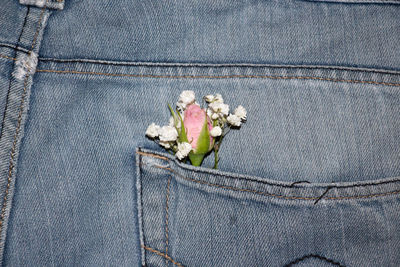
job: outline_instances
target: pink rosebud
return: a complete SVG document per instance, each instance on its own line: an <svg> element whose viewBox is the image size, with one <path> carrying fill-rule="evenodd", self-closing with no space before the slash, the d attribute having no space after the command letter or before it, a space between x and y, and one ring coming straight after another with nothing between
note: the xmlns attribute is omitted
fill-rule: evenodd
<svg viewBox="0 0 400 267"><path fill-rule="evenodd" d="M197 148L198 139L201 131L204 125L205 119L207 115L208 127L211 132L212 128L212 124L210 119L205 112L199 105L195 104L189 104L184 112L184 124L188 140L194 150ZM210 134L210 146L211 146L213 139Z"/></svg>

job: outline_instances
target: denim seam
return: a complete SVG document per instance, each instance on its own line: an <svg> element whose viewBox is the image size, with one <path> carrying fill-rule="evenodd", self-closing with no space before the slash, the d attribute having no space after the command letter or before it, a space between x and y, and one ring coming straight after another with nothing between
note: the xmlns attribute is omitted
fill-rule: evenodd
<svg viewBox="0 0 400 267"><path fill-rule="evenodd" d="M260 181L252 179L241 177L235 177L224 174L217 174L218 176L222 176L226 178L233 179L242 180L256 183L268 185L276 187L291 188L296 187L293 185L288 185L276 184L265 181ZM351 188L358 187L373 186L385 184L394 183L400 182L400 179L395 179L397 180L386 181L371 183L367 183L351 185L334 185L333 187L336 188ZM136 153L139 154L164 160L165 161L169 162L173 162L174 161L166 157L141 151L137 151ZM198 172L204 173L208 175L214 175L213 173L207 172L203 170L196 170L196 172L200 173ZM320 188L325 188L332 187L332 185L333 184L329 184ZM184 167L180 166L180 168L187 169ZM189 171L191 171L190 168Z"/></svg>
<svg viewBox="0 0 400 267"><path fill-rule="evenodd" d="M7 181L6 190L4 195L3 206L1 211L0 228L0 236L3 229L2 228L3 224L3 220L5 216L3 209L5 210L5 209L7 205L8 192L10 187L10 177L8 177ZM12 79L10 76L9 84L7 92L6 101L3 115L1 129L0 135L0 139L2 138L4 129L4 125L5 121L7 108L9 104L9 96L12 85ZM27 9L22 26L20 32L17 42L18 43L20 43L22 35L24 31L28 16L29 15L30 7L27 7ZM14 57L9 57L4 55L0 55L1 57L17 61L16 56L17 58L17 51L19 50L14 50ZM16 68L16 61L14 64L14 68ZM25 93L26 89L24 88L24 95ZM29 71L28 70L27 75L29 75ZM24 82L24 86L25 88L25 80ZM12 72L11 75L12 77Z"/></svg>
<svg viewBox="0 0 400 267"><path fill-rule="evenodd" d="M144 248L144 249L149 251L155 253L155 254L165 258L167 260L171 262L175 265L181 267L183 267L184 266L180 263L174 260L169 256L164 253L161 253L163 252L157 250L150 247L148 247L143 245L140 247Z"/></svg>
<svg viewBox="0 0 400 267"><path fill-rule="evenodd" d="M61 74L69 73L72 74L77 74L100 75L107 76L126 77L149 78L166 78L189 79L197 79L201 78L218 79L241 78L254 78L277 79L284 79L291 80L289 79L310 80L318 80L336 82L352 83L365 84L369 84L391 86L400 87L400 83L395 83L381 82L362 80L354 80L342 79L328 78L312 76L284 76L262 75L223 75L219 76L205 75L198 75L200 76L192 75L158 75L134 74L112 73L90 72L67 70L57 70L41 69L37 69L37 72L43 72Z"/></svg>
<svg viewBox="0 0 400 267"><path fill-rule="evenodd" d="M143 195L142 188L142 177L141 179L142 172L140 164L140 157L136 157L136 167L137 171L136 176L137 174L136 184L137 194L138 218L138 226L139 238L139 242L141 246L141 259L143 267L145 265L146 251L143 247L144 247L145 243L144 231L143 220L143 206L142 193Z"/></svg>
<svg viewBox="0 0 400 267"><path fill-rule="evenodd" d="M4 58L16 61L17 59L13 57L11 57L4 55L0 54L0 57L3 58Z"/></svg>
<svg viewBox="0 0 400 267"><path fill-rule="evenodd" d="M140 247L145 251L149 251L158 255L165 258L168 267L168 261L172 262L175 265L179 267L183 267L182 264L172 259L168 254L168 231L169 233L168 226L168 222L169 204L168 204L170 196L170 184L173 178L170 174L166 189L166 197L165 201L166 205L165 209L166 213L165 224L166 249L166 252L164 253L158 250L145 245L143 222L139 221L140 233L141 233L140 242ZM138 213L142 213L143 208L142 197L142 178L141 178L143 171L141 168L142 164L141 165L142 158L137 148L136 152L139 156L136 157L137 173L138 176L137 183L140 189L138 192L138 204L140 209ZM143 253L142 258L142 266L146 266L145 256ZM139 216L139 220L142 220L143 220L143 216Z"/></svg>
<svg viewBox="0 0 400 267"><path fill-rule="evenodd" d="M253 68L261 68L286 69L319 70L317 69L336 71L346 71L368 73L375 73L391 75L399 75L400 72L396 71L392 71L383 69L375 69L344 67L333 66L315 65L282 65L260 64L233 64L209 64L193 63L189 64L181 63L172 64L168 63L136 62L110 62L98 60L72 60L74 59L68 60L48 58L38 58L39 61L62 62L72 63L95 64L103 65L120 66L149 67L164 67L168 68L172 67L187 68L195 67L196 68L218 68L235 67L244 68L248 67ZM0 44L0 48L2 46L17 50L24 52L30 52L27 50L22 48L9 45ZM0 56L12 60L18 60L15 58L9 57L5 55L0 55ZM92 72L100 75L106 75L110 73L98 73ZM43 72L51 72L51 70L43 70Z"/></svg>
<svg viewBox="0 0 400 267"><path fill-rule="evenodd" d="M170 176L167 183L166 200L166 205L165 209L166 213L165 218L165 239L166 237L165 244L165 255L169 256L168 255L169 235L169 228L168 230L169 224L169 205L170 189L170 185L172 178L172 176ZM168 267L168 261L166 258L166 266Z"/></svg>
<svg viewBox="0 0 400 267"><path fill-rule="evenodd" d="M7 93L5 106L3 116L1 128L0 139L1 139L3 132L4 125L6 114L7 106L8 108L9 95L11 88L12 84L12 80L10 77L9 85ZM30 11L30 7L28 7L25 16L23 24L19 35L17 43L20 43L21 38L25 27L28 16ZM14 50L14 57L11 57L0 55L6 58L11 59L15 61L18 59L16 59L17 55L17 50ZM16 67L16 63L14 63L14 68Z"/></svg>
<svg viewBox="0 0 400 267"><path fill-rule="evenodd" d="M0 236L2 235L4 218L6 209L8 202L8 196L12 179L11 180L14 167L14 160L17 142L22 120L23 107L25 102L25 98L27 91L28 80L30 75L30 71L27 71L24 81L24 86L18 113L17 125L16 130L14 134L14 138L10 155L9 164L7 183L4 195L1 212L0 219ZM33 53L34 47L36 43L44 13L46 8L46 4L42 9L38 22L36 30L33 41L32 40L31 51L28 53Z"/></svg>
<svg viewBox="0 0 400 267"><path fill-rule="evenodd" d="M182 62L172 63L168 62L134 61L113 61L97 59L87 59L81 58L71 59L40 57L38 61L48 62L71 63L96 64L97 65L126 66L135 66L158 67L185 67L208 68L241 67L264 68L288 68L292 69L295 68L312 70L317 69L347 71L351 71L371 73L393 74L396 75L400 74L400 71L387 69L362 67L341 66L319 65L307 65L279 64L257 63L204 63L198 62L188 63ZM24 52L28 52L28 49L18 46L0 42L0 47L6 47Z"/></svg>
<svg viewBox="0 0 400 267"><path fill-rule="evenodd" d="M69 59L47 58L39 58L40 61L56 62L63 63L74 63L91 64L106 65L117 66L160 67L182 67L211 68L241 67L261 68L265 68L286 69L284 68L293 69L305 69L309 70L322 69L327 70L350 71L373 73L392 74L396 75L400 74L400 72L394 70L392 71L384 69L364 68L346 67L323 65L293 65L287 64L287 65L247 63L222 63L218 64L210 63L179 63L157 62L143 62L145 61L132 62L120 61L122 62L110 61L99 60L83 59Z"/></svg>
<svg viewBox="0 0 400 267"><path fill-rule="evenodd" d="M251 193L272 197L283 199L292 200L317 200L321 197L311 197L293 196L279 195L266 192L249 189L217 184L191 178L185 176L180 174L172 169L168 167L157 165L147 165L147 166L160 169L163 169L170 172L183 179L188 181L213 187L236 191ZM379 193L367 195L344 196L342 197L324 197L324 199L333 200L359 199L364 199L368 198L379 197L396 194L400 194L400 190L394 190L396 191L391 191L383 193ZM140 163L142 166L147 164Z"/></svg>
<svg viewBox="0 0 400 267"><path fill-rule="evenodd" d="M393 75L399 75L400 71L394 70L370 68L362 68L343 66L315 65L296 65L286 64L288 65L253 63L203 63L177 63L159 62L131 61L133 62L125 61L108 61L97 59L72 59L50 58L40 58L39 56L38 60L44 62L74 63L91 64L100 65L123 66L146 67L175 67L188 68L192 67L199 68L215 68L238 67L264 68L283 69L297 69L314 70L319 69L337 71L346 71L370 73L375 73ZM0 47L4 47L25 52L30 52L27 49L13 45L4 43L0 43ZM15 60L17 59L9 58Z"/></svg>
<svg viewBox="0 0 400 267"><path fill-rule="evenodd" d="M12 49L16 51L19 51L27 53L29 52L29 49L24 48L19 46L6 43L0 43L0 47L3 47ZM30 8L29 5L28 8Z"/></svg>
<svg viewBox="0 0 400 267"><path fill-rule="evenodd" d="M36 43L40 28L40 25L43 18L44 13L46 8L46 3L47 5L48 0L46 0L46 2L43 8L42 9L38 23L36 31L31 45L30 53L32 53L34 49L34 47Z"/></svg>

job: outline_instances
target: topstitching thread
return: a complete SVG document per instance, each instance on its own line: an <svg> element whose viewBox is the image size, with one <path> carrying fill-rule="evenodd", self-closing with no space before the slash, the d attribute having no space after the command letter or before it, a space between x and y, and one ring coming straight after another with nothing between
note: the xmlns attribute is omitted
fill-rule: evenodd
<svg viewBox="0 0 400 267"><path fill-rule="evenodd" d="M180 263L174 260L169 256L164 253L161 252L155 249L142 245L140 246L145 249L158 255L163 257L177 266L182 267L184 266Z"/></svg>
<svg viewBox="0 0 400 267"><path fill-rule="evenodd" d="M166 237L165 246L165 255L168 255L169 237L169 228L168 230L169 224L169 201L170 189L170 185L172 178L173 177L169 177L167 184L166 201L166 206L165 211L166 209L165 222L165 239ZM168 266L168 261L166 258L166 266Z"/></svg>
<svg viewBox="0 0 400 267"><path fill-rule="evenodd" d="M336 82L370 84L392 86L400 86L400 83L384 82L380 82L368 80L362 80L340 79L324 77L310 76L290 76L268 75L162 75L140 74L109 73L97 72L91 72L71 70L63 70L41 69L37 69L36 72L42 72L64 74L68 73L75 74L101 75L104 76L129 77L156 78L178 78L187 79L194 78L192 79L201 78L217 79L238 78L253 78L276 79L295 79L314 80L318 80ZM394 74L390 72L386 72L382 71L372 70L337 68L325 68L330 70L343 70L347 71L368 72L374 72L392 74ZM267 66L273 68L291 68L314 69L323 68L325 67L318 67L284 66ZM96 62L96 64L121 65L125 64L112 63ZM0 54L0 58L1 57L12 60L18 60L15 58ZM39 61L56 61L56 59L52 60L48 59L43 59L39 58ZM223 65L216 67L225 67ZM194 67L202 67L201 65ZM83 61L82 61L82 63L88 63ZM209 67L211 66L202 66L204 67Z"/></svg>
<svg viewBox="0 0 400 267"><path fill-rule="evenodd" d="M179 63L159 62L131 61L133 62L125 61L107 61L99 59L80 59L82 58L74 59L52 58L39 58L40 61L67 63L88 63L100 65L123 66L166 67L178 67L213 68L240 67L262 68L285 69L302 69L311 70L320 69L336 71L346 71L370 73L393 74L400 74L400 71L385 69L365 68L341 66L317 65L292 65L288 64L282 65L267 64L247 63L222 63L218 64L210 63ZM28 52L29 50L17 46L4 43L0 43L0 47L6 47L17 50Z"/></svg>
<svg viewBox="0 0 400 267"><path fill-rule="evenodd" d="M321 198L321 196L317 197L309 197L291 196L279 195L250 189L236 188L237 187L223 185L211 183L205 181L197 180L192 178L186 177L180 174L172 169L171 168L157 165L150 165L153 167L166 170L173 173L183 179L189 181L210 186L220 188L236 191L246 192L273 197L285 199L312 200L317 200ZM381 196L385 196L395 194L399 194L400 190L397 190L388 192L372 194L368 195L351 196L335 197L325 197L325 199L335 200L344 199L359 199L377 197ZM141 164L144 165L146 164Z"/></svg>
<svg viewBox="0 0 400 267"><path fill-rule="evenodd" d="M281 184L277 184L266 181L256 180L250 178L240 177L233 177L225 174L219 173L218 176L227 177L225 178L233 179L242 180L264 184L279 187L286 187L290 188L294 187L294 185L301 183L306 183L310 184L310 182L308 181L298 181L294 182L289 185ZM373 186L391 183L396 182L400 182L400 179L396 179L396 180L373 182L359 184L347 185L335 185L336 188L349 188L356 187ZM158 158L168 162L172 161L172 160L166 157L155 154L150 153L141 151L137 151L136 153L141 155ZM197 170L197 172L206 173L206 174L210 174L211 173L203 170ZM331 186L330 184L329 186L322 187L325 188Z"/></svg>
<svg viewBox="0 0 400 267"><path fill-rule="evenodd" d="M0 57L12 60L16 61L17 59L13 57L11 57L4 55L0 54Z"/></svg>
<svg viewBox="0 0 400 267"><path fill-rule="evenodd" d="M2 137L4 129L4 125L6 116L6 112L8 105L9 98L9 94L11 89L12 83L12 79L10 79L6 98L6 102L3 115L2 125L0 135L0 140ZM27 21L27 17L28 17L30 11L30 7L28 5L27 11L25 15L24 21L19 35L17 43L19 44L21 40L22 35ZM16 61L17 51L19 50L14 50L14 57L10 57L3 55L0 54L0 56ZM16 67L16 65L13 66Z"/></svg>
<svg viewBox="0 0 400 267"><path fill-rule="evenodd" d="M37 72L42 72L62 74L70 73L71 74L77 74L100 75L106 76L129 77L152 78L172 78L191 79L202 78L217 79L240 78L253 78L276 79L288 79L317 80L337 82L353 83L366 84L370 84L392 86L400 86L400 83L379 82L373 81L363 80L359 80L339 79L322 77L310 76L285 76L263 75L214 75L163 75L141 74L134 74L114 73L92 72L81 71L67 70L58 70L42 69L38 69Z"/></svg>
<svg viewBox="0 0 400 267"><path fill-rule="evenodd" d="M241 63L223 63L219 64L207 63L179 63L157 62L128 62L124 61L120 62L113 62L95 59L72 59L50 58L39 58L39 60L44 61L52 62L69 63L87 63L103 65L120 66L127 66L150 67L176 67L189 68L193 67L198 68L219 68L236 67L241 68L245 67L256 68L289 69L302 69L311 70L320 69L336 71L348 71L370 73L393 74L400 74L400 71L394 71L383 69L370 69L364 68L344 67L336 66L314 65L283 65L263 64Z"/></svg>

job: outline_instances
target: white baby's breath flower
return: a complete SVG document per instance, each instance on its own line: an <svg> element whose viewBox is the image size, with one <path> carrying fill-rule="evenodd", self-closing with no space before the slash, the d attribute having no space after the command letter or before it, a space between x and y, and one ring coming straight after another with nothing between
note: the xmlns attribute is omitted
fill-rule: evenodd
<svg viewBox="0 0 400 267"><path fill-rule="evenodd" d="M177 138L178 137L178 133L175 127L169 126L163 126L159 131L159 137L161 142L166 142L175 141Z"/></svg>
<svg viewBox="0 0 400 267"><path fill-rule="evenodd" d="M171 148L171 144L169 142L165 142L161 141L158 143L165 148L167 149Z"/></svg>
<svg viewBox="0 0 400 267"><path fill-rule="evenodd" d="M189 90L185 90L184 92L183 90L179 97L179 101L177 101L186 105L193 103L195 100L195 95L194 91Z"/></svg>
<svg viewBox="0 0 400 267"><path fill-rule="evenodd" d="M182 114L183 112L186 108L187 104L181 102L177 102L176 104L178 111L180 111Z"/></svg>
<svg viewBox="0 0 400 267"><path fill-rule="evenodd" d="M183 154L188 155L192 149L192 147L190 143L186 142L183 142L178 144L178 150L182 152Z"/></svg>
<svg viewBox="0 0 400 267"><path fill-rule="evenodd" d="M149 137L152 138L158 137L160 128L160 126L159 126L154 123L153 123L149 125L147 129L145 134Z"/></svg>
<svg viewBox="0 0 400 267"><path fill-rule="evenodd" d="M224 101L221 94L216 94L213 100L213 102L221 103L225 102Z"/></svg>
<svg viewBox="0 0 400 267"><path fill-rule="evenodd" d="M222 134L222 130L219 126L215 126L215 128L214 126L210 132L211 136L213 137L217 137L221 135Z"/></svg>
<svg viewBox="0 0 400 267"><path fill-rule="evenodd" d="M184 156L182 152L181 151L177 151L175 154L176 158L179 158L177 159L181 160L187 156Z"/></svg>
<svg viewBox="0 0 400 267"><path fill-rule="evenodd" d="M212 102L214 103L210 103L209 106L213 111L215 113L219 113L224 116L227 116L229 113L229 105L223 103L217 102Z"/></svg>
<svg viewBox="0 0 400 267"><path fill-rule="evenodd" d="M211 109L208 108L206 111L208 117L211 117L213 113Z"/></svg>
<svg viewBox="0 0 400 267"><path fill-rule="evenodd" d="M204 98L206 102L210 103L213 102L214 98L215 98L214 95L206 95Z"/></svg>
<svg viewBox="0 0 400 267"><path fill-rule="evenodd" d="M234 114L234 115L238 116L241 120L246 120L247 112L245 108L242 106L240 105L235 109Z"/></svg>
<svg viewBox="0 0 400 267"><path fill-rule="evenodd" d="M217 113L213 113L211 117L214 121L215 120L219 118L219 114Z"/></svg>
<svg viewBox="0 0 400 267"><path fill-rule="evenodd" d="M233 126L237 126L238 128L241 124L241 119L237 116L233 114L230 114L227 118L228 123L232 125Z"/></svg>
<svg viewBox="0 0 400 267"><path fill-rule="evenodd" d="M190 152L192 149L192 147L190 143L184 142L182 143L178 143L178 150L176 154L175 154L178 159L181 160L186 157L187 157Z"/></svg>

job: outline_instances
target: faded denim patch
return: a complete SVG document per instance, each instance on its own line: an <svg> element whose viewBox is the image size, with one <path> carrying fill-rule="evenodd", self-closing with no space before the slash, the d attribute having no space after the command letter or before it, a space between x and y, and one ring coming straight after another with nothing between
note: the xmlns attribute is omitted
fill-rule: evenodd
<svg viewBox="0 0 400 267"><path fill-rule="evenodd" d="M38 7L45 7L49 8L62 10L64 7L64 0L19 0L20 4L26 5L30 5Z"/></svg>

